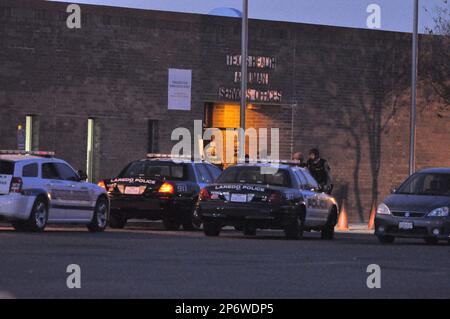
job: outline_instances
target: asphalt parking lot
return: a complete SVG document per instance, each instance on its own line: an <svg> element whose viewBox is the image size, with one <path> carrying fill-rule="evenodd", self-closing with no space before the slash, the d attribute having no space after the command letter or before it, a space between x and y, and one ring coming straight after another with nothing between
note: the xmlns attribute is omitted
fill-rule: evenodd
<svg viewBox="0 0 450 319"><path fill-rule="evenodd" d="M49 227L45 233L39 234L16 233L10 227L0 227L0 273L0 298L237 298L450 298L450 246L444 243L436 246L428 246L417 240L398 240L394 245L386 246L380 245L373 235L352 233L337 234L335 241L323 241L318 234L306 234L306 239L299 241L286 241L281 232L270 231L258 232L257 237L244 237L241 233L231 230L224 231L220 238L207 238L200 232L173 232L161 230L159 224L151 223L119 230L109 230L104 233L92 234L81 228L61 228ZM78 264L81 269L81 289L68 289L66 283L67 276L66 269L69 264ZM372 263L381 267L381 289L369 289L366 284L368 267Z"/></svg>

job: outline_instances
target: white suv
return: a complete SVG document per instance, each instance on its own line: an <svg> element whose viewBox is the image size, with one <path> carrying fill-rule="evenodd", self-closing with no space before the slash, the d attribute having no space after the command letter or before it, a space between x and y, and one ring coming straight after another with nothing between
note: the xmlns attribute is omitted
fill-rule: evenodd
<svg viewBox="0 0 450 319"><path fill-rule="evenodd" d="M93 232L103 231L106 227L109 215L109 201L106 191L97 185L85 182L87 176L81 172L76 173L74 169L63 160L52 158L53 153L41 152L0 151L0 217L11 221L14 228L19 231L43 231L48 223L59 223L87 225L88 229Z"/></svg>

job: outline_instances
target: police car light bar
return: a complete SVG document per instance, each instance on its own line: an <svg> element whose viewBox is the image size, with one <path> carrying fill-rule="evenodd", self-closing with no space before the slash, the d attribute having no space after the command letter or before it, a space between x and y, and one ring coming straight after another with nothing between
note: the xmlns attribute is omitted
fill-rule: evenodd
<svg viewBox="0 0 450 319"><path fill-rule="evenodd" d="M13 150L0 150L0 155L24 155L41 157L45 157L50 158L55 156L55 152L39 151L31 151Z"/></svg>
<svg viewBox="0 0 450 319"><path fill-rule="evenodd" d="M264 159L258 159L257 158L256 163L269 164L279 164L294 165L298 165L302 163L298 160L282 160ZM249 160L244 163L255 163L250 160Z"/></svg>
<svg viewBox="0 0 450 319"><path fill-rule="evenodd" d="M182 155L165 154L155 153L150 153L146 155L146 157L151 159L154 158L175 159L194 160L194 156ZM200 160L204 160L202 159L197 159Z"/></svg>

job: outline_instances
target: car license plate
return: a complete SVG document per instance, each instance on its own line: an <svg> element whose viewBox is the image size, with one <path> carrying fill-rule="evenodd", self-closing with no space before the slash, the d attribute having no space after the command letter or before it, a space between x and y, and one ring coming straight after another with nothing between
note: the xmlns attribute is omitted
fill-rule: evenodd
<svg viewBox="0 0 450 319"><path fill-rule="evenodd" d="M239 202L244 203L242 202L247 202L247 194L231 194L231 201L234 202Z"/></svg>
<svg viewBox="0 0 450 319"><path fill-rule="evenodd" d="M132 195L139 195L140 193L140 187L126 187L125 190L125 194Z"/></svg>
<svg viewBox="0 0 450 319"><path fill-rule="evenodd" d="M411 222L399 222L398 228L401 229L405 230L409 230L413 229L413 223Z"/></svg>
<svg viewBox="0 0 450 319"><path fill-rule="evenodd" d="M12 180L12 175L0 175L0 194L9 194L11 182Z"/></svg>

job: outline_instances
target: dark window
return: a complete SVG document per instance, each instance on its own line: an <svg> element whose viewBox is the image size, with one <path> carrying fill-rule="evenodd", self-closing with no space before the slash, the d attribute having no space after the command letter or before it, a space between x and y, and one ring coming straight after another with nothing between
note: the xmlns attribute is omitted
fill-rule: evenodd
<svg viewBox="0 0 450 319"><path fill-rule="evenodd" d="M304 171L302 172L305 177L307 181L307 185L311 187L311 188L318 189L319 187L319 186L316 180L311 176L309 172Z"/></svg>
<svg viewBox="0 0 450 319"><path fill-rule="evenodd" d="M61 163L56 163L55 165L58 171L61 178L61 179L71 181L79 181L79 177L77 173L69 166L65 164Z"/></svg>
<svg viewBox="0 0 450 319"><path fill-rule="evenodd" d="M442 196L450 196L450 174L436 173L418 173L413 175L398 189L397 194L419 195Z"/></svg>
<svg viewBox="0 0 450 319"><path fill-rule="evenodd" d="M296 170L294 171L296 176L298 177L300 185L305 186L308 184L307 180L306 178L300 170Z"/></svg>
<svg viewBox="0 0 450 319"><path fill-rule="evenodd" d="M6 161L0 161L0 174L8 175L12 175L14 174L15 164L14 162Z"/></svg>
<svg viewBox="0 0 450 319"><path fill-rule="evenodd" d="M57 180L61 179L59 175L58 171L56 167L53 163L44 163L46 164L42 164L42 178L45 179L57 179Z"/></svg>
<svg viewBox="0 0 450 319"><path fill-rule="evenodd" d="M206 164L206 166L208 170L213 178L213 182L214 181L219 177L222 172L222 170L215 166L214 165Z"/></svg>
<svg viewBox="0 0 450 319"><path fill-rule="evenodd" d="M35 164L29 164L24 166L22 170L22 177L27 177L34 178L38 177L38 164L34 163Z"/></svg>
<svg viewBox="0 0 450 319"><path fill-rule="evenodd" d="M210 174L205 164L195 164L196 169L198 174L199 182L204 183L211 183L213 182L213 178Z"/></svg>
<svg viewBox="0 0 450 319"><path fill-rule="evenodd" d="M186 180L188 175L186 169L185 164L180 163L176 163L169 161L152 161L139 161L131 163L128 167L123 170L119 177L132 178L165 178L173 180Z"/></svg>
<svg viewBox="0 0 450 319"><path fill-rule="evenodd" d="M256 167L232 167L225 170L220 176L217 181L221 183L232 183L255 184L260 184L277 186L286 187L291 187L291 182L288 170L283 169L279 169L276 173L272 174L261 174L261 167L254 166Z"/></svg>

